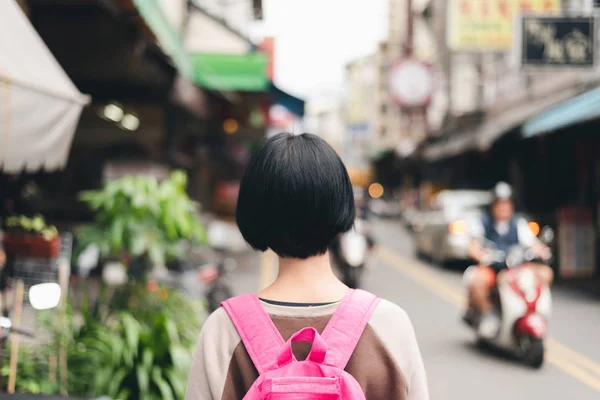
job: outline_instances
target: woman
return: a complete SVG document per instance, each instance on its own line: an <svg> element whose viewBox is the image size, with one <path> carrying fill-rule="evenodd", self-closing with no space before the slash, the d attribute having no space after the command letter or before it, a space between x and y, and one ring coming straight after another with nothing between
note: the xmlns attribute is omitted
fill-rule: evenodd
<svg viewBox="0 0 600 400"><path fill-rule="evenodd" d="M237 211L237 222L244 239L255 249L261 251L271 250L279 256L279 273L274 283L257 294L262 304L285 340L302 328L313 327L320 333L349 289L332 272L327 249L336 236L351 229L356 218L352 187L346 169L336 153L325 141L311 134L280 134L268 140L252 159L241 182ZM399 399L425 400L429 398L424 368L412 325L407 315L400 307L383 300L377 306L350 359L345 370L357 380L369 400ZM221 307L208 318L201 332L188 382L186 400L229 399L242 399L258 376L257 372L233 324L225 311ZM304 359L310 347L295 347L294 353L298 359Z"/></svg>

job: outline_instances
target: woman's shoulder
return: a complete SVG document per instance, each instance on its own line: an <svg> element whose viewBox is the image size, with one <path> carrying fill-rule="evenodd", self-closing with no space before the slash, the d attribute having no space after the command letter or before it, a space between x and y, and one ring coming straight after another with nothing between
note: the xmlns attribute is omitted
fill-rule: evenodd
<svg viewBox="0 0 600 400"><path fill-rule="evenodd" d="M374 311L369 321L369 325L374 331L382 342L391 350L390 346L401 352L405 347L403 346L398 347L397 343L405 343L409 341L398 341L398 339L403 337L407 339L414 338L414 332L412 323L408 315L401 306L384 299L381 300ZM233 353L237 345L241 342L241 338L226 311L221 307L207 317L203 325L201 334L203 343L210 343L210 347L218 347L223 351Z"/></svg>
<svg viewBox="0 0 600 400"><path fill-rule="evenodd" d="M370 320L369 323L376 331L391 332L396 335L403 332L410 333L413 331L412 323L408 315L402 307L390 301L383 299L381 299Z"/></svg>
<svg viewBox="0 0 600 400"><path fill-rule="evenodd" d="M241 341L241 339L233 323L224 309L220 307L206 318L202 327L201 334L201 343L217 352L221 355L232 354Z"/></svg>
<svg viewBox="0 0 600 400"><path fill-rule="evenodd" d="M413 348L416 343L416 339L412 321L402 307L387 300L382 299L373 314L368 324L388 351L396 361L403 369L409 367L408 363L412 356Z"/></svg>
<svg viewBox="0 0 600 400"><path fill-rule="evenodd" d="M208 315L203 324L202 330L208 333L215 332L222 332L232 330L236 331L234 325L227 313L223 307L220 307L212 313Z"/></svg>

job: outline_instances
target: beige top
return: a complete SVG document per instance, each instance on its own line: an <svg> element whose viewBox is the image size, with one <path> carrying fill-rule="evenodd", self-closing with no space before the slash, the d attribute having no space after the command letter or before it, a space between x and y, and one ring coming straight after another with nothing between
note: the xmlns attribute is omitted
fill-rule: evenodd
<svg viewBox="0 0 600 400"><path fill-rule="evenodd" d="M424 367L420 352L412 325L408 316L400 307L388 301L382 300L373 314L345 370L354 377L363 389L367 400L428 400L429 396ZM258 376L257 372L234 326L224 309L220 308L207 319L200 334L188 382L186 400L241 400ZM339 303L312 307L295 307L275 305L263 302L263 305L284 339L288 340L294 333L305 327L314 327L317 331L322 332ZM310 349L310 344L300 343L294 347L294 355L299 359L304 359Z"/></svg>

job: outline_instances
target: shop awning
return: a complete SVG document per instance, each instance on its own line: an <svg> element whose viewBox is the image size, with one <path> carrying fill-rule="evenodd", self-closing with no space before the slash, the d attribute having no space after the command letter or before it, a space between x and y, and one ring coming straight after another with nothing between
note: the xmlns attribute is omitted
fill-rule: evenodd
<svg viewBox="0 0 600 400"><path fill-rule="evenodd" d="M156 0L133 0L139 12L150 29L154 34L159 42L161 48L172 60L180 75L191 80L193 76L193 68L191 59L185 48L184 42L182 37L172 25L163 12L160 6Z"/></svg>
<svg viewBox="0 0 600 400"><path fill-rule="evenodd" d="M197 53L191 55L193 66L193 80L199 85L208 89L223 91L260 92L265 92L269 90L271 84L266 74L268 59L267 55L258 52L243 54L213 54Z"/></svg>
<svg viewBox="0 0 600 400"><path fill-rule="evenodd" d="M274 103L282 106L287 109L290 113L294 114L299 117L303 118L305 111L305 101L290 94L280 89L271 82L269 89L269 93L272 95Z"/></svg>
<svg viewBox="0 0 600 400"><path fill-rule="evenodd" d="M436 161L455 156L469 150L477 149L476 136L477 131L475 129L460 133L456 132L450 135L448 139L432 144L426 147L423 153L423 157L428 161Z"/></svg>
<svg viewBox="0 0 600 400"><path fill-rule="evenodd" d="M600 118L600 87L579 95L563 102L534 117L525 123L522 130L524 137L531 137L563 128L576 124L599 118Z"/></svg>
<svg viewBox="0 0 600 400"><path fill-rule="evenodd" d="M53 56L18 5L14 0L2 0L0 4L0 169L9 173L17 173L24 169L31 171L40 169L53 170L63 168L67 160L72 140L83 106L89 102L89 98L80 93Z"/></svg>
<svg viewBox="0 0 600 400"><path fill-rule="evenodd" d="M482 150L487 150L503 135L525 123L528 119L550 107L574 96L581 90L576 87L571 87L562 91L534 100L523 105L514 108L503 113L499 116L488 119L481 127L478 134L477 141L478 147Z"/></svg>

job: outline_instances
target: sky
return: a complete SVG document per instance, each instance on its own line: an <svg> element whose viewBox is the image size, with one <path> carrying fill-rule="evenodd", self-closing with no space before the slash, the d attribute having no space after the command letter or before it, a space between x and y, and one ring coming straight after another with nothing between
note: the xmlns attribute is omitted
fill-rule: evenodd
<svg viewBox="0 0 600 400"><path fill-rule="evenodd" d="M339 93L343 89L344 75L344 66L350 61L374 52L378 43L387 36L387 0L263 0L264 20L252 27L252 37L275 36L275 83L283 89L306 100L314 100Z"/></svg>

